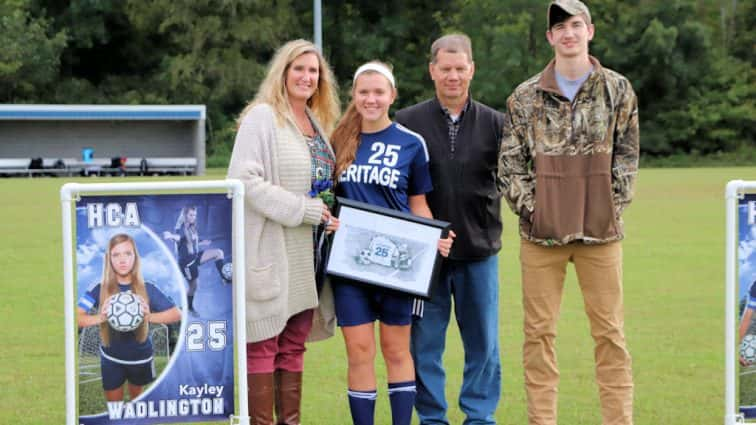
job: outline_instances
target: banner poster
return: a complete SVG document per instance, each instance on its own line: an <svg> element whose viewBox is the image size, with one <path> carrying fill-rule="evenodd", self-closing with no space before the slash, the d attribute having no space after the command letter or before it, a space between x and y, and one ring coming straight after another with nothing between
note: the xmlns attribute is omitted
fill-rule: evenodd
<svg viewBox="0 0 756 425"><path fill-rule="evenodd" d="M152 195L83 196L77 201L75 218L76 316L78 331L78 415L80 424L144 424L225 421L234 413L234 366L231 268L232 202L225 194L162 194Z"/></svg>
<svg viewBox="0 0 756 425"><path fill-rule="evenodd" d="M738 274L739 290L738 294L740 319L737 337L740 367L739 380L739 390L740 410L746 419L756 419L756 275L756 194L748 194L739 202L738 209L739 234L738 245Z"/></svg>

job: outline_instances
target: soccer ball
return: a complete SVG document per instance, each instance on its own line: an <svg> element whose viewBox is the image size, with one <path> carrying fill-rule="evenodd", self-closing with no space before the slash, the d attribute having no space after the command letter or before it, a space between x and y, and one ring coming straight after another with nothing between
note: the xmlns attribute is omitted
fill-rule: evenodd
<svg viewBox="0 0 756 425"><path fill-rule="evenodd" d="M127 332L135 330L141 325L144 320L144 315L141 306L139 297L135 294L129 291L125 291L112 295L106 313L108 324L115 330L121 332Z"/></svg>
<svg viewBox="0 0 756 425"><path fill-rule="evenodd" d="M362 249L356 259L357 263L360 264L367 265L371 263L371 251L368 249Z"/></svg>
<svg viewBox="0 0 756 425"><path fill-rule="evenodd" d="M750 365L756 362L756 335L751 334L747 334L743 339L740 346L740 355L747 364Z"/></svg>
<svg viewBox="0 0 756 425"><path fill-rule="evenodd" d="M227 283L228 283L232 282L233 274L233 266L231 262L224 263L221 269L221 276L223 280Z"/></svg>

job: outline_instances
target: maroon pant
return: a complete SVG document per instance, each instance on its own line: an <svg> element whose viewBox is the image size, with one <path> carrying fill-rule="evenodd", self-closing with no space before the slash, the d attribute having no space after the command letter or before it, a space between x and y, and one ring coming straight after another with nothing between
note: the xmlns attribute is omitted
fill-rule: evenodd
<svg viewBox="0 0 756 425"><path fill-rule="evenodd" d="M311 329L314 310L308 309L289 318L285 327L279 335L265 340L247 344L247 373L271 373L277 370L283 370L291 372L302 372L304 363L305 341Z"/></svg>

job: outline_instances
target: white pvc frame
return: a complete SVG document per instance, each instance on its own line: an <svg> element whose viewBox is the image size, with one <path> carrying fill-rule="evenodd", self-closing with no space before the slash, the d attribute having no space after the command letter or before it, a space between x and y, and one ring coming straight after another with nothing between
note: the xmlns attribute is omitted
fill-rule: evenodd
<svg viewBox="0 0 756 425"><path fill-rule="evenodd" d="M90 184L68 183L62 186L60 193L62 210L63 238L63 261L64 285L66 393L66 425L77 425L75 349L74 274L72 205L82 193L116 193L177 191L177 190L194 192L227 190L232 198L232 246L234 258L244 259L244 186L240 181L228 179L211 181L162 182L100 183ZM229 424L249 425L250 421L248 412L247 397L246 340L244 261L234 261L234 310L235 356L237 376L236 380L238 400L237 416L230 416Z"/></svg>
<svg viewBox="0 0 756 425"><path fill-rule="evenodd" d="M725 409L724 425L733 425L746 423L742 414L738 413L738 409L736 405L736 344L737 310L736 297L738 280L736 267L737 263L738 202L747 193L756 192L756 181L732 180L726 186L725 200L726 210L726 222L725 307Z"/></svg>

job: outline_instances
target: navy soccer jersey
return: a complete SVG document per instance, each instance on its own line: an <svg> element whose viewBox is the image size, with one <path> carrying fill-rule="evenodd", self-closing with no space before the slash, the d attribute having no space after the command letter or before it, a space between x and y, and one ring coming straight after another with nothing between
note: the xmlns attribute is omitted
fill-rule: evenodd
<svg viewBox="0 0 756 425"><path fill-rule="evenodd" d="M110 360L119 363L128 363L132 364L148 362L152 359L153 351L152 343L149 337L140 344L136 339L133 331L129 332L119 332L110 328L110 345L106 347L101 346L101 354ZM149 282L145 282L146 291L149 298L150 312L162 312L174 307L173 301L155 286ZM92 310L99 311L99 304L101 284L97 283L90 288L78 301L78 306L88 312ZM121 292L130 290L131 285L119 285Z"/></svg>
<svg viewBox="0 0 756 425"><path fill-rule="evenodd" d="M362 133L354 162L339 176L339 183L337 187L337 194L343 197L409 213L409 196L424 194L433 190L428 165L429 158L424 139L419 135L396 123L392 123L388 128L375 133Z"/></svg>
<svg viewBox="0 0 756 425"><path fill-rule="evenodd" d="M754 281L751 285L749 289L748 298L746 307L753 310L756 310L756 281Z"/></svg>
<svg viewBox="0 0 756 425"><path fill-rule="evenodd" d="M177 244L177 255L180 261L180 262L187 263L193 259L199 251L199 237L195 226L182 226L174 230L181 238Z"/></svg>

